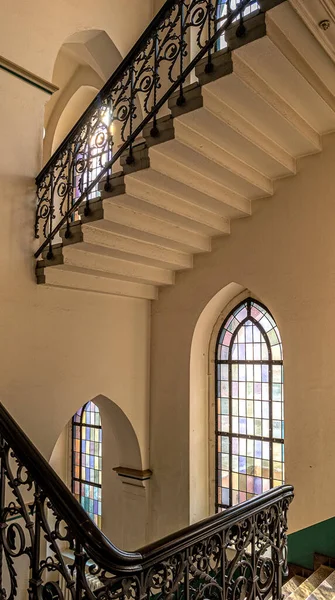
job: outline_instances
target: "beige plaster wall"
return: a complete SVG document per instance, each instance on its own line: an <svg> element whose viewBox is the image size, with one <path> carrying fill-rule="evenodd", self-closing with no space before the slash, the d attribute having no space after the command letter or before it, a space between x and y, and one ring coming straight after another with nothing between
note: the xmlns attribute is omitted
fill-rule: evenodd
<svg viewBox="0 0 335 600"><path fill-rule="evenodd" d="M165 2L165 0L153 0L154 5L154 9L155 15L161 7L162 7Z"/></svg>
<svg viewBox="0 0 335 600"><path fill-rule="evenodd" d="M34 180L42 165L42 137L45 105L48 99L47 94L0 70L0 205L1 209L0 230L1 247L0 258L0 399L48 459L60 434L73 414L84 402L101 394L118 406L131 422L139 445L141 464L124 466L149 468L149 362L150 306L146 301L36 286L33 253L37 243L33 236L35 205L36 201ZM132 0L131 6L112 0L98 0L93 4L85 0L79 4L73 0L46 4L40 0L28 4L22 0L17 3L0 0L1 15L0 32L0 54L51 81L55 58L65 38L77 31L92 28L105 30L124 56L152 17L152 0ZM136 546L146 542L145 525L139 535ZM142 523L142 514L133 515Z"/></svg>
<svg viewBox="0 0 335 600"><path fill-rule="evenodd" d="M92 399L99 408L103 432L102 445L102 529L106 536L118 547L125 550L132 550L141 546L148 538L148 502L146 486L137 481L128 479L125 484L122 478L113 470L117 467L131 465L141 469L141 457L136 435L131 424L115 404L105 397L99 396ZM65 426L54 447L50 460L51 465L71 490L71 476L72 418Z"/></svg>
<svg viewBox="0 0 335 600"><path fill-rule="evenodd" d="M150 310L149 303L145 301L65 290L48 289L35 283L33 251L35 243L33 235L35 196L34 176L39 166L44 94L7 73L0 72L0 87L2 103L1 120L2 135L0 152L1 156L0 177L1 218L0 225L2 248L0 263L0 332L1 355L0 397L20 420L45 454L49 455L63 427L78 407L98 394L104 394L122 407L130 419L139 437L144 461L148 461L147 425L148 417L147 377L148 373L148 343ZM17 136L13 132L14 116ZM132 401L136 395L137 405Z"/></svg>
<svg viewBox="0 0 335 600"><path fill-rule="evenodd" d="M177 275L176 285L172 288L161 290L159 300L152 305L151 463L154 473L152 504L154 508L152 537L156 537L185 525L191 520L208 514L209 509L204 500L208 489L208 448L206 430L208 423L208 394L202 394L202 409L193 385L190 392L190 359L193 336L200 316L210 301L230 283L238 284L229 299L242 289L247 288L267 305L277 321L283 340L285 373L286 455L287 482L295 486L296 497L291 507L289 525L292 532L334 515L334 479L332 475L335 453L334 433L335 425L335 319L335 239L334 235L335 135L324 137L323 153L299 160L297 176L276 182L274 198L254 202L252 217L234 223L230 237L215 239L211 254L196 257L194 270ZM210 330L224 305L224 298L221 307L216 304L214 313L208 319L207 337L202 333L197 351L200 368L208 368L207 358ZM194 410L202 410L202 419L198 419L198 428L194 427ZM191 483L196 473L197 485Z"/></svg>
<svg viewBox="0 0 335 600"><path fill-rule="evenodd" d="M0 5L1 12L0 35L0 53L8 59L21 65L25 68L51 81L55 62L58 52L64 41L74 33L90 29L106 31L123 57L126 54L138 38L152 17L152 0L133 0L129 3L124 0L96 0L93 5L90 0L83 0L79 3L74 0L60 0L46 4L44 0L35 0L29 4L24 0L19 0L14 3L9 0L1 0Z"/></svg>

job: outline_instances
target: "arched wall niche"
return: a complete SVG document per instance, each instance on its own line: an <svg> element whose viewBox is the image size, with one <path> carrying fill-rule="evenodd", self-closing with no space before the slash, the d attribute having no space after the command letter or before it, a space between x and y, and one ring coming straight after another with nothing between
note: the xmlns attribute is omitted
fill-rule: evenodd
<svg viewBox="0 0 335 600"><path fill-rule="evenodd" d="M144 469L143 468L141 453L139 443L133 427L129 419L120 407L110 399L103 395L99 395L91 399L99 408L102 422L102 426L106 431L111 430L116 439L119 457L119 463L124 467L140 470Z"/></svg>
<svg viewBox="0 0 335 600"><path fill-rule="evenodd" d="M143 465L139 443L134 429L129 419L121 408L115 402L103 395L98 395L93 398L88 398L78 407L70 417L68 415L61 432L51 454L50 463L59 475L62 476L69 486L70 482L68 478L63 477L64 471L63 461L61 457L61 447L66 451L64 447L67 427L76 411L89 401L93 402L99 407L104 435L110 430L115 438L117 444L119 463L124 467L139 470L143 470ZM68 470L66 466L64 470Z"/></svg>
<svg viewBox="0 0 335 600"><path fill-rule="evenodd" d="M54 127L48 126L48 138L46 138L46 146L52 144L50 152L48 151L50 155L54 153L67 134L75 124L79 115L83 113L88 106L92 101L98 92L98 88L88 85L79 85L74 93L69 98L61 114L59 115L58 120L54 119Z"/></svg>
<svg viewBox="0 0 335 600"><path fill-rule="evenodd" d="M58 53L54 65L52 81L59 89L50 99L45 107L43 152L43 162L46 163L57 148L113 73L122 60L122 56L116 46L106 32L92 29L74 33L65 40ZM142 121L145 95L143 93L137 95L135 99L135 112L136 118L133 123L133 130ZM113 126L113 142L115 151L123 143L121 132L123 123L115 119ZM125 135L129 133L129 124L127 124ZM94 93L89 93L89 88L94 88ZM140 134L137 141L144 140ZM118 170L120 161L114 169ZM126 90L125 95L129 95L129 90ZM120 106L115 111L116 115Z"/></svg>
<svg viewBox="0 0 335 600"><path fill-rule="evenodd" d="M77 32L68 37L62 46L62 49L70 54L76 59L79 64L85 64L89 66L105 81L110 77L122 59L121 54L112 40L106 32L107 31L92 29ZM54 70L54 77L57 66L57 61L56 59Z"/></svg>
<svg viewBox="0 0 335 600"><path fill-rule="evenodd" d="M52 81L60 89L50 99L45 108L45 120L44 124L45 134L43 145L43 161L47 161L111 75L122 60L122 56L114 43L105 31L93 29L76 32L69 36L64 42L59 50L54 65Z"/></svg>
<svg viewBox="0 0 335 600"><path fill-rule="evenodd" d="M235 306L249 296L261 301L257 294L238 283L231 282L214 295L202 311L197 321L192 338L190 357L190 372L189 427L189 510L190 524L214 513L215 485L215 437L214 433L215 405L215 349L218 333L225 318Z"/></svg>
<svg viewBox="0 0 335 600"><path fill-rule="evenodd" d="M102 394L83 402L78 409L90 400L98 406L100 412L103 431L102 480L103 489L102 498L102 529L112 542L123 549L133 549L146 543L147 523L143 517L147 510L145 494L135 496L135 500L138 510L134 510L133 502L129 504L128 490L113 468L121 466L142 471L142 460L139 443L133 427L127 416L117 404ZM67 420L54 447L50 460L50 464L71 489L71 429L72 415Z"/></svg>

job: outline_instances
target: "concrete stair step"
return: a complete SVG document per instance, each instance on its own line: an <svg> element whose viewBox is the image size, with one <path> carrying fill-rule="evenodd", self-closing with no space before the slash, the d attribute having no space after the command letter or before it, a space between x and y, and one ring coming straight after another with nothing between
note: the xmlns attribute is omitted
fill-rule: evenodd
<svg viewBox="0 0 335 600"><path fill-rule="evenodd" d="M321 150L321 143L320 136L311 128L279 97L270 90L264 81L259 78L238 56L233 54L234 72L230 75L207 84L204 94L208 108L222 115L223 119L226 113L237 128L244 129L245 123L249 124L246 129L249 135L255 137L260 131L261 143L268 144L272 152L276 152L289 165L291 159L317 152ZM230 113L226 112L227 105ZM207 95L210 94L214 99Z"/></svg>
<svg viewBox="0 0 335 600"><path fill-rule="evenodd" d="M295 170L295 162L291 157L287 157L286 165L274 157L275 153L269 154L268 149L263 149L257 141L257 134L252 141L246 137L242 127L238 130L232 125L225 121L225 111L215 113L215 105L212 101L212 110L203 107L176 118L174 124L176 139L185 144L194 148L206 157L225 165L236 174L263 187L266 183L266 179L271 180L294 174ZM213 96L208 93L203 102L208 104Z"/></svg>
<svg viewBox="0 0 335 600"><path fill-rule="evenodd" d="M291 110L291 115L295 117L296 124L300 124L301 132L304 128L307 135L309 129L319 135L332 131L335 127L335 114L333 109L321 98L319 94L283 54L278 46L267 36L252 43L246 52L246 47L241 48L236 51L239 60L257 75L258 81L266 83L279 104L279 97ZM310 139L314 138L310 132Z"/></svg>
<svg viewBox="0 0 335 600"><path fill-rule="evenodd" d="M130 186L126 183L127 192L129 187L133 188L133 194L128 193L113 197L109 200L114 206L127 207L141 213L161 220L168 224L170 223L183 228L208 236L214 236L222 234L228 234L230 231L230 224L229 219L225 218L193 204L183 202L166 195L154 191L154 194L141 194L141 186ZM105 200L109 199L107 195Z"/></svg>
<svg viewBox="0 0 335 600"><path fill-rule="evenodd" d="M136 172L125 177L126 189L129 194L135 196L139 197L160 205L168 206L177 213L185 211L195 210L199 207L203 210L216 217L233 218L239 218L251 215L251 201L242 197L238 198L236 196L219 200L208 194L203 193L179 181L174 178L149 168Z"/></svg>
<svg viewBox="0 0 335 600"><path fill-rule="evenodd" d="M157 298L157 286L138 283L121 277L115 277L95 271L86 269L75 268L68 265L57 265L51 268L45 268L42 275L40 275L37 268L37 281L51 287L77 290L81 291L98 293L144 299L149 300L153 300Z"/></svg>
<svg viewBox="0 0 335 600"><path fill-rule="evenodd" d="M210 251L210 239L209 237L176 224L168 223L161 219L143 213L140 209L136 209L126 205L125 203L115 204L112 200L106 199L103 201L104 215L104 219L111 222L138 230L142 233L147 233L163 239L174 241L180 244L179 249L186 251L199 252L203 252ZM148 239L144 237L141 239Z"/></svg>
<svg viewBox="0 0 335 600"><path fill-rule="evenodd" d="M329 600L335 598L335 571L333 570L326 579L324 579L316 589L312 591L308 597L308 600L323 600L326 598Z"/></svg>
<svg viewBox="0 0 335 600"><path fill-rule="evenodd" d="M193 262L193 255L162 247L158 244L151 243L111 231L106 228L95 226L92 224L86 224L82 226L83 236L83 241L88 244L92 244L96 246L108 248L111 256L125 259L129 258L131 261L175 270L192 268Z"/></svg>
<svg viewBox="0 0 335 600"><path fill-rule="evenodd" d="M321 566L306 579L300 584L300 586L293 591L286 598L286 600L305 600L311 597L321 584L325 581L332 575L332 580L335 584L335 574L334 570L330 568L325 566ZM326 588L328 585L326 583Z"/></svg>
<svg viewBox="0 0 335 600"><path fill-rule="evenodd" d="M201 240L204 249L195 246L193 235L190 240L182 240L174 239L178 236L167 237L163 234L153 233L149 231L143 231L139 228L116 222L101 219L90 222L89 221L84 224L86 226L92 225L93 227L106 233L106 237L113 237L114 234L128 238L135 241L138 241L164 249L183 254L194 254L200 252L206 252L210 251L210 246L206 240ZM191 240L191 244L187 243ZM198 244L201 241L197 240Z"/></svg>
<svg viewBox="0 0 335 600"><path fill-rule="evenodd" d="M160 268L125 259L117 258L109 253L109 249L89 244L82 243L67 246L63 248L63 260L65 265L75 268L104 273L114 276L120 276L135 281L152 285L160 285L158 286L170 285L174 283L174 272L169 269Z"/></svg>
<svg viewBox="0 0 335 600"><path fill-rule="evenodd" d="M267 35L286 58L317 93L333 113L335 109L335 83L334 72L335 68L334 63L318 41L311 34L307 27L289 2L285 2L265 15Z"/></svg>
<svg viewBox="0 0 335 600"><path fill-rule="evenodd" d="M207 158L195 150L176 140L172 140L149 149L150 166L155 170L171 177L175 177L180 182L189 185L201 192L209 194L215 198L222 201L228 196L251 200L268 196L273 193L273 186L271 181L266 177L256 183L248 181L235 173L224 165Z"/></svg>
<svg viewBox="0 0 335 600"><path fill-rule="evenodd" d="M283 585L282 590L283 595L285 599L299 587L305 580L305 578L301 576L297 575L296 575L292 577Z"/></svg>
<svg viewBox="0 0 335 600"><path fill-rule="evenodd" d="M264 132L253 123L242 110L239 110L239 104L241 100L240 94L245 91L248 97L250 90L239 81L236 75L228 75L227 78L226 86L229 91L228 95L223 94L219 94L218 86L218 82L214 82L203 87L202 92L204 107L206 110L228 125L243 137L249 143L263 151L271 162L269 168L276 169L277 177L282 173L284 175L295 174L296 170L296 161L294 157L278 143L278 140L274 139L270 132ZM236 93L236 99L233 97Z"/></svg>
<svg viewBox="0 0 335 600"><path fill-rule="evenodd" d="M298 138L300 144L298 156L319 152L321 149L321 141L319 133L299 114L287 99L283 95L283 90L279 92L271 86L267 78L268 73L258 69L258 60L264 51L269 56L269 61L272 58L269 49L269 39L262 47L257 46L254 50L251 57L242 52L243 48L239 49L234 55L234 72L242 81L246 85L264 102L268 104L271 108L271 115L275 111L278 115L276 127L283 123L283 118L289 123L289 129L293 129L294 139ZM290 137L287 138L290 144ZM264 127L266 130L266 121Z"/></svg>

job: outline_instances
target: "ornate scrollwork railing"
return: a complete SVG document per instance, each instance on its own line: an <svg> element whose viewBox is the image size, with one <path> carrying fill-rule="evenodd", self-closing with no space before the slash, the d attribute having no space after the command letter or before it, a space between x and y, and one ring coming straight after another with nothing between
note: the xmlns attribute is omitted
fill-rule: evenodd
<svg viewBox="0 0 335 600"><path fill-rule="evenodd" d="M212 56L224 34L233 21L239 20L237 35L243 35L245 31L244 19L246 14L258 8L258 3L253 0L167 0L150 25L48 162L36 179L37 187L37 202L35 226L35 237L43 236L44 240L35 254L36 258L49 246L49 257L52 258L52 243L62 226L66 227L65 236L71 236L70 222L76 217L79 206L85 202L85 212L89 214L89 200L98 194L98 185L103 179L105 189L110 191L112 184L112 169L123 153L127 152L127 163L133 163L133 144L147 124L151 122L151 136L159 136L158 113L172 94L179 90L178 104L183 104L185 100L183 90L193 69L200 60L207 56L207 72L213 70Z"/></svg>
<svg viewBox="0 0 335 600"><path fill-rule="evenodd" d="M135 552L123 552L113 545L89 518L81 506L0 403L1 516L0 555L0 591L2 600L29 596L30 600L64 600L64 588L68 597L73 599L126 600L180 599L191 600L265 600L271 596L275 600L281 600L282 573L287 569L287 511L293 496L293 487L281 486L191 526ZM90 587L88 575L94 575L100 581L94 592ZM73 551L71 559L66 562L64 556L71 556L69 549Z"/></svg>

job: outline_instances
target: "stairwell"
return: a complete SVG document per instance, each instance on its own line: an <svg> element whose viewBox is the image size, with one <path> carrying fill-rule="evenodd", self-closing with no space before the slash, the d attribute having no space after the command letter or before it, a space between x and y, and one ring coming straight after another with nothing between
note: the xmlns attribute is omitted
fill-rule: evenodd
<svg viewBox="0 0 335 600"><path fill-rule="evenodd" d="M133 161L128 161L128 152L121 156L121 171L113 174L108 186L105 179L99 183L100 194L90 199L89 208L83 202L78 211L79 220L73 220L60 230L61 242L54 244L52 254L46 248L37 263L36 271L38 284L150 299L156 298L159 287L173 285L178 271L192 268L196 254L210 252L212 237L229 235L232 221L252 215L252 200L274 196L276 188L276 180L297 175L297 158L322 151L322 135L335 131L335 70L333 61L305 24L288 0L263 0L261 7L244 19L245 34L240 36L239 23L232 23L225 33L227 47L212 54L212 70L207 69L207 58L202 59L195 67L195 81L183 89L184 103L179 102L179 91L169 98L169 112L157 119L158 134L152 135L152 123L147 124L133 148Z"/></svg>

